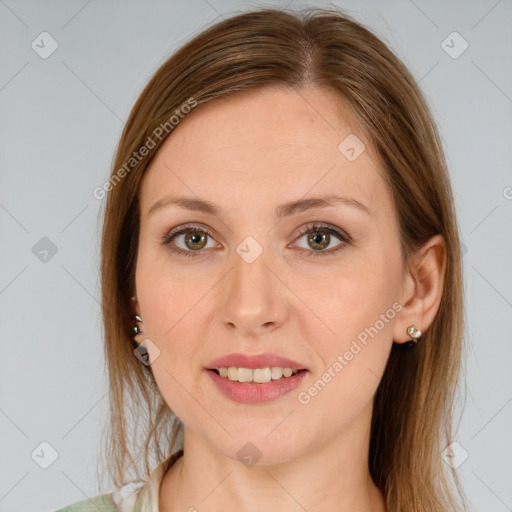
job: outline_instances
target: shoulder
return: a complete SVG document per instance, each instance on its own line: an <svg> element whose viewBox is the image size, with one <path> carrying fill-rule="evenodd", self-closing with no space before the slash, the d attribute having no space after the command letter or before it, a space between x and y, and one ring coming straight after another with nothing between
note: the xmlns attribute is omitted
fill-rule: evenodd
<svg viewBox="0 0 512 512"><path fill-rule="evenodd" d="M148 479L132 481L112 492L103 494L76 502L54 512L135 512L158 511L158 504L159 488L163 478L168 468L179 458L183 455L183 448L172 454L169 458L159 464L153 471Z"/></svg>
<svg viewBox="0 0 512 512"><path fill-rule="evenodd" d="M103 494L76 502L54 512L133 512L139 492L144 482L139 481L130 483L119 489L113 492Z"/></svg>
<svg viewBox="0 0 512 512"><path fill-rule="evenodd" d="M99 512L97 511L106 512L118 512L118 509L115 503L113 502L111 493L106 493L87 499L76 502L54 512Z"/></svg>

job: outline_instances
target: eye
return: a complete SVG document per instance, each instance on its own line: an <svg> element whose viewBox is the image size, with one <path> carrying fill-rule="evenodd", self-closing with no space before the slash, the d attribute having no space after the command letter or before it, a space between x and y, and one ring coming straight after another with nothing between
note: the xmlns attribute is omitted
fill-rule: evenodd
<svg viewBox="0 0 512 512"><path fill-rule="evenodd" d="M208 238L212 238L211 231L193 226L186 225L178 229L167 234L162 241L162 245L169 245L172 251L176 253L191 257L198 255L193 253L201 252L203 248L207 247ZM175 240L179 241L183 244L181 248Z"/></svg>
<svg viewBox="0 0 512 512"><path fill-rule="evenodd" d="M329 225L321 224L314 224L312 225L306 225L299 235L299 239L307 235L306 242L312 249L311 251L308 247L305 247L308 256L325 256L332 255L343 249L348 244L351 242L351 238L346 233L339 229ZM340 243L330 250L326 250L331 244L333 236L339 239Z"/></svg>

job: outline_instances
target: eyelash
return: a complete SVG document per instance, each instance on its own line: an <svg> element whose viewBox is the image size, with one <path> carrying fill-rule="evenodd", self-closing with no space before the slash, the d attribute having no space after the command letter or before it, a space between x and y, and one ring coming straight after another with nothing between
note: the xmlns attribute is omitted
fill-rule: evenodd
<svg viewBox="0 0 512 512"><path fill-rule="evenodd" d="M307 257L329 256L337 253L347 245L351 243L351 237L344 232L330 225L313 223L306 225L296 238L298 239L311 232L328 234L333 235L340 239L341 243L335 248L328 251L322 250L308 250L304 249ZM193 225L184 225L179 230L170 232L163 237L161 244L165 246L169 246L172 252L188 257L195 257L200 256L195 252L202 252L201 250L195 251L187 251L171 246L172 241L178 236L191 231L207 235L213 239L213 235L210 230L197 227Z"/></svg>

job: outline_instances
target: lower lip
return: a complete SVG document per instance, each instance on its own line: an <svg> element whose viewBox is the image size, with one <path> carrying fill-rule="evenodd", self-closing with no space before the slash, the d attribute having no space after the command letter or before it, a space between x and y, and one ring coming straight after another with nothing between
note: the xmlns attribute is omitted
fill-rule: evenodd
<svg viewBox="0 0 512 512"><path fill-rule="evenodd" d="M231 400L241 403L265 403L276 399L290 392L299 386L302 380L308 372L306 371L300 371L289 377L285 377L262 384L252 383L244 383L232 381L225 377L222 377L212 370L207 370L207 372L220 391Z"/></svg>

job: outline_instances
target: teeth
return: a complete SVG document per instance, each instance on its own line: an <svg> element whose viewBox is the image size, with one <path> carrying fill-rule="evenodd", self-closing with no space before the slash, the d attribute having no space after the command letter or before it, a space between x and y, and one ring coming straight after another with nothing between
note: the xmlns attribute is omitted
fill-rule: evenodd
<svg viewBox="0 0 512 512"><path fill-rule="evenodd" d="M269 367L258 369L253 369L233 367L226 368L225 367L217 369L221 377L227 377L230 381L246 382L265 383L285 377L286 378L297 373L299 371L291 368L273 367Z"/></svg>

